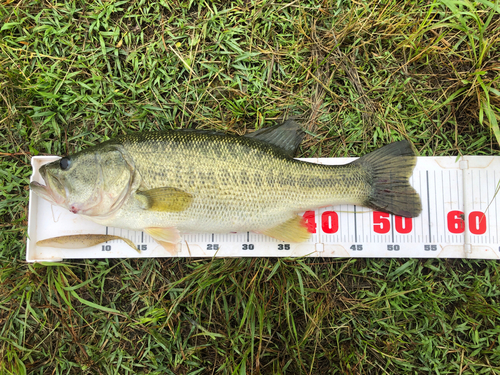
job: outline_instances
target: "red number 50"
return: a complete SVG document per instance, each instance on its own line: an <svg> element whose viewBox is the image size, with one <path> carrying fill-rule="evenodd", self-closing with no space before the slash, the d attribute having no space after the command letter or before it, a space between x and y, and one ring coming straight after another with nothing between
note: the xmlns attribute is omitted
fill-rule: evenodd
<svg viewBox="0 0 500 375"><path fill-rule="evenodd" d="M390 230L390 226L391 224L389 219L390 215L387 213L377 211L373 211L373 229L375 233L382 234L388 233ZM410 233L412 230L412 218L404 218L400 216L395 216L395 228L397 233L404 234Z"/></svg>

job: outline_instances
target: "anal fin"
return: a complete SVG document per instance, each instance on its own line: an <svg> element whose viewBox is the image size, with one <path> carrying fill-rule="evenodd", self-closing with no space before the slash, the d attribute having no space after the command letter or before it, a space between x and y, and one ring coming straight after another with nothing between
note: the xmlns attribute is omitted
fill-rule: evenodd
<svg viewBox="0 0 500 375"><path fill-rule="evenodd" d="M304 218L300 216L296 215L288 220L274 227L260 232L261 233L274 238L287 242L297 243L298 242L303 242L309 239L311 235L307 228Z"/></svg>

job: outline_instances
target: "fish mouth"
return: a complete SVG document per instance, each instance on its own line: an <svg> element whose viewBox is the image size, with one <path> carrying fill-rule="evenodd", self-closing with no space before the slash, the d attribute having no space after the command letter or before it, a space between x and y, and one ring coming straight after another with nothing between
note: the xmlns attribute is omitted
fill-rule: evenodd
<svg viewBox="0 0 500 375"><path fill-rule="evenodd" d="M56 200L54 199L54 195L52 190L47 186L35 181L34 181L29 184L31 190L39 196L48 201L52 203L56 204Z"/></svg>
<svg viewBox="0 0 500 375"><path fill-rule="evenodd" d="M36 181L32 181L29 186L32 191L44 199L54 204L58 205L62 205L66 198L66 194L63 195L56 190L60 190L56 186L62 187L63 186L60 181L56 178L52 176L48 175L46 170L43 165L39 171L43 179L46 183L46 186Z"/></svg>

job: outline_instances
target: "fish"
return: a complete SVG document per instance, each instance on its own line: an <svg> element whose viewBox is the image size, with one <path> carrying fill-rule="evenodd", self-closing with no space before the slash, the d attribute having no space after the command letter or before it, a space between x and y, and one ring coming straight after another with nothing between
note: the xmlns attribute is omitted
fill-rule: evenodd
<svg viewBox="0 0 500 375"><path fill-rule="evenodd" d="M39 170L46 185L33 181L30 186L34 193L54 204L102 225L145 232L172 254L178 251L182 233L207 233L256 232L287 242L296 243L306 241L311 236L304 219L298 213L322 207L344 204L358 205L406 217L417 217L422 209L419 195L409 183L416 161L416 155L409 141L394 142L344 165L326 165L297 160L293 156L305 135L297 121L289 121L242 136L207 131L185 130L169 130L125 134L44 165Z"/></svg>
<svg viewBox="0 0 500 375"><path fill-rule="evenodd" d="M36 245L40 247L48 247L68 249L81 249L91 247L108 241L115 240L121 240L134 249L140 253L140 252L135 246L133 242L126 238L121 237L113 235L95 234L80 234L78 235L70 235L54 237L42 240L37 241Z"/></svg>

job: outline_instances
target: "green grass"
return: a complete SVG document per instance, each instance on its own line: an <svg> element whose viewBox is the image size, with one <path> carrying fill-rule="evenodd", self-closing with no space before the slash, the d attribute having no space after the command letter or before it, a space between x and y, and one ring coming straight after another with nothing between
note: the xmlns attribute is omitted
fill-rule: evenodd
<svg viewBox="0 0 500 375"><path fill-rule="evenodd" d="M67 154L127 131L196 127L240 134L294 116L302 122L308 133L299 153L303 157L359 156L388 142L405 138L411 140L421 155L499 155L500 71L500 2L481 0L477 2L444 0L432 2L261 1L53 2L0 0L0 374L423 374L500 374L500 268L495 261L391 259L206 259L86 260L44 265L24 263L31 155Z"/></svg>

